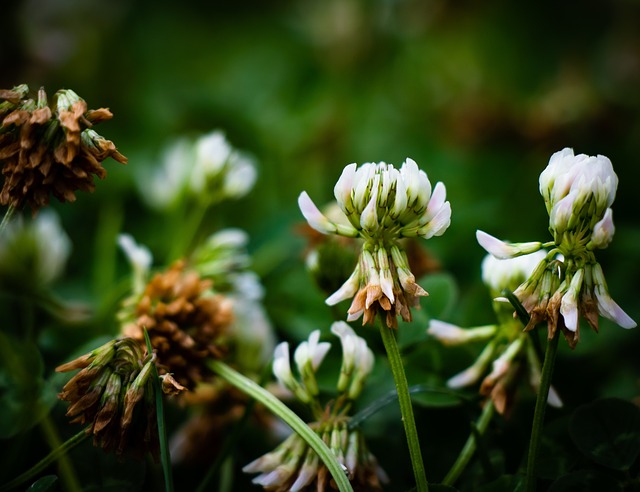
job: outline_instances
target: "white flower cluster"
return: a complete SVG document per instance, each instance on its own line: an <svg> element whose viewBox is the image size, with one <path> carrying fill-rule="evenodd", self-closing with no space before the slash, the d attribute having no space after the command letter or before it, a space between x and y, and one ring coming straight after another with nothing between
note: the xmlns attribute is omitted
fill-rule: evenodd
<svg viewBox="0 0 640 492"><path fill-rule="evenodd" d="M256 181L257 173L254 160L244 153L233 148L221 131L215 131L198 138L194 141L184 138L177 141L168 147L165 151L160 165L152 173L146 172L139 176L139 188L144 199L151 207L161 210L172 208L185 196L191 196L204 203L211 203L230 198L241 198L251 190Z"/></svg>
<svg viewBox="0 0 640 492"><path fill-rule="evenodd" d="M302 192L298 200L301 211L311 227L322 233L363 238L364 244L357 266L344 285L325 301L330 305L355 297L348 311L349 322L363 316L363 324L372 322L378 312L385 312L387 326L397 327L396 315L407 321L411 320L410 308L419 306L418 297L428 295L416 282L410 270L406 254L398 243L399 239L410 237L421 237L426 239L443 234L450 225L451 215L450 203L446 199L446 188L440 181L432 188L426 173L420 170L413 159L407 159L399 170L386 163L366 163L358 167L354 164L347 165L334 188L334 194L339 207L344 216L344 220L331 220L318 209L306 192Z"/></svg>
<svg viewBox="0 0 640 492"><path fill-rule="evenodd" d="M549 226L554 238L553 242L506 243L481 231L476 233L479 244L495 257L503 259L534 253L544 247L553 247L528 278L513 292L530 315L530 322L525 329L531 329L542 321L547 321L550 338L559 327L573 349L579 340L579 319L582 315L597 332L598 326L598 314L608 318L625 328L632 328L637 325L610 297L601 267L596 260L593 249L607 247L611 241L615 230L613 223L611 206L616 194L618 179L608 158L601 156L574 155L573 150L566 148L551 157L549 164L540 177L540 191L550 217Z"/></svg>
<svg viewBox="0 0 640 492"><path fill-rule="evenodd" d="M330 342L320 342L320 330L315 330L310 335L307 341L302 342L295 350L294 357L300 380L294 376L291 368L288 342L282 342L276 346L274 354L273 372L280 385L290 391L301 401L308 404L317 404L315 400L319 392L315 375L331 346ZM357 398L361 392L366 378L373 368L374 356L363 338L357 336L353 330L344 322L335 322L331 328L331 332L340 338L343 351L342 365L337 387L339 395L344 395L349 401Z"/></svg>
<svg viewBox="0 0 640 492"><path fill-rule="evenodd" d="M298 200L301 211L311 226L322 233L333 233L350 237L360 236L366 239L377 241L392 241L399 238L420 236L426 239L443 234L450 225L451 211L450 204L446 199L446 190L443 183L438 182L432 192L431 184L425 172L419 169L415 161L408 158L398 171L392 164L383 163L365 163L358 167L355 163L346 166L334 188L334 194L338 204L348 221L349 225L332 221L322 214L306 192L302 192Z"/></svg>

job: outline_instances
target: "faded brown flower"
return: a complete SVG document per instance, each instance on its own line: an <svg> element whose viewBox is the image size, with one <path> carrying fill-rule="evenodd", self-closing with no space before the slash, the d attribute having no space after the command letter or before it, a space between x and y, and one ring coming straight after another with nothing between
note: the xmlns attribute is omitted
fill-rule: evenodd
<svg viewBox="0 0 640 492"><path fill-rule="evenodd" d="M93 435L94 445L119 454L128 452L141 457L148 450L158 461L159 445L157 432L156 411L151 375L155 356L146 356L137 341L130 338L122 338L111 341L99 348L72 361L56 368L56 372L65 372L77 369L82 369L68 381L59 395L60 399L70 402L66 415L72 418L71 422L89 426L86 432Z"/></svg>
<svg viewBox="0 0 640 492"><path fill-rule="evenodd" d="M51 193L59 200L73 202L76 198L75 194L78 190L90 192L94 190L94 175L102 179L107 175L102 163L108 156L123 164L128 161L116 148L113 142L106 140L91 129L97 123L111 118L112 114L108 109L88 110L86 102L71 90L59 90L54 97L54 104L49 106L46 92L41 87L36 100L30 98L28 85L20 85L11 90L0 90L0 160L4 181L0 196L0 204L19 208L28 203L34 213L49 203Z"/></svg>
<svg viewBox="0 0 640 492"><path fill-rule="evenodd" d="M212 282L208 280L202 280L196 272L187 270L183 261L177 261L165 272L156 274L147 285L142 295L137 301L129 318L123 327L123 333L138 340L140 344L144 344L144 328L148 331L152 345L157 354L160 373L171 373L177 382L187 388L192 389L210 374L204 362L210 358L218 358L223 355L222 342L233 317L231 301L225 297L211 292Z"/></svg>

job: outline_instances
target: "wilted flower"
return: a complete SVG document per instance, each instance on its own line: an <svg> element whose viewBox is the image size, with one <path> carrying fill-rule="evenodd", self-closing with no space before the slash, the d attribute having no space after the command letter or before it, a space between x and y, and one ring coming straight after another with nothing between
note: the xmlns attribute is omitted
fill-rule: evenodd
<svg viewBox="0 0 640 492"><path fill-rule="evenodd" d="M166 148L159 166L154 169L152 173L145 173L140 176L140 190L146 202L152 207L162 210L174 207L183 196L193 197L207 205L226 199L240 198L246 195L255 184L257 173L254 160L244 153L232 147L222 131L214 131L195 139L181 138Z"/></svg>
<svg viewBox="0 0 640 492"><path fill-rule="evenodd" d="M145 355L139 344L131 338L121 338L109 342L101 347L70 362L56 368L56 372L66 372L77 369L81 369L63 388L59 395L60 399L70 402L66 415L73 418L72 422L83 425L90 424L86 432L94 436L94 445L116 453L131 452L140 455L149 450L157 462L159 450L153 383L151 379L153 365L155 361L155 355Z"/></svg>
<svg viewBox="0 0 640 492"><path fill-rule="evenodd" d="M60 90L55 94L53 104L49 106L46 91L40 89L36 100L28 98L29 88L25 85L20 85L11 90L0 90L0 116L2 120L0 135L0 161L5 179L0 195L0 204L18 208L28 203L34 213L49 203L51 193L60 201L75 201L76 190L93 191L95 186L93 182L94 176L104 178L107 174L101 163L108 157L125 164L128 160L118 152L113 142L106 140L91 129L94 124L111 118L112 114L108 109L88 110L86 102L71 90Z"/></svg>
<svg viewBox="0 0 640 492"><path fill-rule="evenodd" d="M522 332L520 321L512 317L508 305L502 302L493 302L498 324L465 329L439 320L431 320L428 333L439 340L445 345L459 345L477 341L485 341L486 345L474 363L468 368L450 378L447 382L448 387L457 388L472 385L481 380L480 393L492 400L497 411L502 414L509 413L518 384L524 377L536 391L540 384L540 362L528 334ZM505 289L510 289L529 276L540 260L545 258L544 251L513 259L499 260L489 255L482 261L482 278L493 295ZM552 387L548 396L548 402L555 406L561 406L561 401Z"/></svg>
<svg viewBox="0 0 640 492"><path fill-rule="evenodd" d="M320 211L304 191L298 198L299 206L309 225L321 233L363 238L364 242L357 266L347 282L325 301L331 305L353 297L348 320L354 320L363 315L363 324L372 322L378 312L386 311L386 324L391 327L397 327L397 316L401 316L406 322L411 320L411 308L419 306L419 297L428 295L415 281L415 277L410 270L407 256L398 240L409 237L421 237L426 239L443 234L450 224L451 211L443 183L437 183L433 190L427 176L412 159L407 159L399 170L386 163L366 163L358 167L352 163L345 168L334 189L335 198L346 220L337 221L331 220Z"/></svg>
<svg viewBox="0 0 640 492"><path fill-rule="evenodd" d="M610 297L602 270L595 257L594 249L607 247L615 232L611 206L615 197L618 181L609 159L604 156L593 157L582 154L575 156L572 149L567 148L552 155L548 167L540 174L540 192L544 199L549 216L549 229L553 236L553 241L545 244L536 242L522 243L505 243L481 231L477 231L477 239L482 247L497 258L509 258L529 254L544 247L553 247L524 283L513 292L530 316L530 320L525 329L529 330L546 320L549 339L560 329L571 347L575 347L579 340L579 317L584 318L597 332L599 314L626 328L632 328L637 325Z"/></svg>
<svg viewBox="0 0 640 492"><path fill-rule="evenodd" d="M124 334L137 340L140 344L144 344L143 328L148 331L153 348L157 351L157 360L160 373L172 373L179 383L189 389L193 389L198 382L210 374L204 362L209 358L217 358L224 354L222 343L233 317L230 301L225 296L211 292L211 281L202 279L195 271L186 270L184 262L178 261L165 272L156 274L146 286L142 294L128 299L120 316L123 323L122 330Z"/></svg>
<svg viewBox="0 0 640 492"><path fill-rule="evenodd" d="M344 321L332 324L331 332L340 338L343 350L342 367L337 385L338 395L323 408L318 399L318 390L315 374L330 348L329 342L319 342L320 332L314 330L307 341L301 343L293 353L300 378L295 377L290 364L289 345L285 341L276 347L273 366L273 372L280 384L295 395L299 400L309 406L316 420L307 425L321 437L342 465L355 491L381 491L381 484L388 481L387 476L367 448L362 432L358 429L350 427L350 419L347 413L353 401L360 395L366 378L373 368L374 357L365 340L361 338ZM292 434L273 451L262 456L243 468L246 473L261 473L252 480L266 490L275 492L296 491L324 491L332 487L330 474L317 455L298 434Z"/></svg>

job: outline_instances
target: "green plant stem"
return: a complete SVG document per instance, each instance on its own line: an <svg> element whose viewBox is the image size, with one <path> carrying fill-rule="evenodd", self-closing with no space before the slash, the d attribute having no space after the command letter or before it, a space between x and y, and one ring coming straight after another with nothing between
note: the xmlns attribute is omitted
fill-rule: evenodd
<svg viewBox="0 0 640 492"><path fill-rule="evenodd" d="M424 492L428 491L428 483L426 477L412 406L408 385L396 338L393 330L385 325L381 317L380 324L380 331L391 368L396 388L398 395L398 399L415 479L418 492Z"/></svg>
<svg viewBox="0 0 640 492"><path fill-rule="evenodd" d="M71 462L65 454L61 454L58 459L58 464L60 476L65 489L69 492L81 492L82 488L77 478ZM52 450L58 449L62 444L62 443L56 428L49 415L46 415L39 424L47 442Z"/></svg>
<svg viewBox="0 0 640 492"><path fill-rule="evenodd" d="M477 447L477 443L476 434L482 435L485 431L494 413L495 408L492 400L488 400L485 405L476 425L477 432L472 432L466 442L457 459L443 480L442 484L449 485L453 485L467 466L473 455Z"/></svg>
<svg viewBox="0 0 640 492"><path fill-rule="evenodd" d="M208 363L209 368L229 383L258 401L283 420L314 450L325 465L335 481L338 488L341 492L352 492L353 490L341 465L322 439L291 410L273 395L253 381L235 370L223 362L211 359Z"/></svg>
<svg viewBox="0 0 640 492"><path fill-rule="evenodd" d="M44 470L53 462L60 459L62 457L76 446L88 438L89 435L84 428L83 430L52 451L44 458L31 468L14 479L0 487L0 492L5 492L11 490L32 479Z"/></svg>
<svg viewBox="0 0 640 492"><path fill-rule="evenodd" d="M174 488L173 483L172 468L168 443L164 415L163 394L157 368L154 363L152 370L152 375L156 408L158 431L158 436L160 445L161 459L164 477L166 492L173 492ZM145 341L148 353L152 354L152 347L148 333L144 328Z"/></svg>
<svg viewBox="0 0 640 492"><path fill-rule="evenodd" d="M547 342L547 346L542 370L541 379L536 401L530 442L527 461L526 481L525 492L535 492L536 488L536 464L548 396L554 367L558 344L559 336L557 331L555 336Z"/></svg>
<svg viewBox="0 0 640 492"><path fill-rule="evenodd" d="M0 224L0 234L2 234L7 226L10 222L16 210L14 206L10 205L9 205L2 220Z"/></svg>

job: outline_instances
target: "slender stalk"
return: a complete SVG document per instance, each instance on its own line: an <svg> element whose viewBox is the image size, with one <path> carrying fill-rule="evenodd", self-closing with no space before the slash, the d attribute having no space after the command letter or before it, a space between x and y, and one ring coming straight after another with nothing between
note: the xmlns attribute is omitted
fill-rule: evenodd
<svg viewBox="0 0 640 492"><path fill-rule="evenodd" d="M75 471L69 458L64 453L58 457L58 467L61 479L65 489L70 492L81 492L82 488L76 476ZM49 415L48 415L43 418L39 424L47 442L52 450L58 449L62 444L62 443L56 428Z"/></svg>
<svg viewBox="0 0 640 492"><path fill-rule="evenodd" d="M157 418L159 443L160 443L161 461L163 470L166 492L173 492L174 488L173 483L172 468L168 443L164 415L164 409L161 384L155 363L152 368L152 373L151 377L153 381L154 392ZM152 348L148 332L144 328L145 341L148 353L152 354Z"/></svg>
<svg viewBox="0 0 640 492"><path fill-rule="evenodd" d="M476 450L477 446L477 442L476 435L482 435L485 431L494 413L495 408L492 400L488 400L485 405L479 418L475 426L478 432L472 432L466 442L457 459L443 480L442 484L449 485L453 485L457 480L468 464Z"/></svg>
<svg viewBox="0 0 640 492"><path fill-rule="evenodd" d="M10 222L16 210L14 206L10 205L9 205L1 222L0 223L0 234L2 234L7 226Z"/></svg>
<svg viewBox="0 0 640 492"><path fill-rule="evenodd" d="M0 487L0 492L5 492L13 489L32 479L49 466L50 464L59 459L76 446L88 438L89 434L88 435L85 428L83 430L52 451L44 458L28 470L9 482Z"/></svg>
<svg viewBox="0 0 640 492"><path fill-rule="evenodd" d="M396 338L394 332L384 324L381 317L380 324L380 331L391 368L398 396L398 399L415 479L418 492L424 492L428 491L428 483L426 477L412 406L408 385L404 369Z"/></svg>
<svg viewBox="0 0 640 492"><path fill-rule="evenodd" d="M541 379L536 401L530 442L528 454L527 465L525 488L525 492L535 492L536 488L536 463L544 420L547 401L549 391L554 367L558 344L559 336L557 331L555 336L547 342L547 346L542 370Z"/></svg>
<svg viewBox="0 0 640 492"><path fill-rule="evenodd" d="M335 481L340 492L352 492L353 490L341 465L322 439L291 410L273 395L253 381L221 361L211 359L208 363L209 368L229 383L258 401L283 420L314 450L325 465Z"/></svg>

